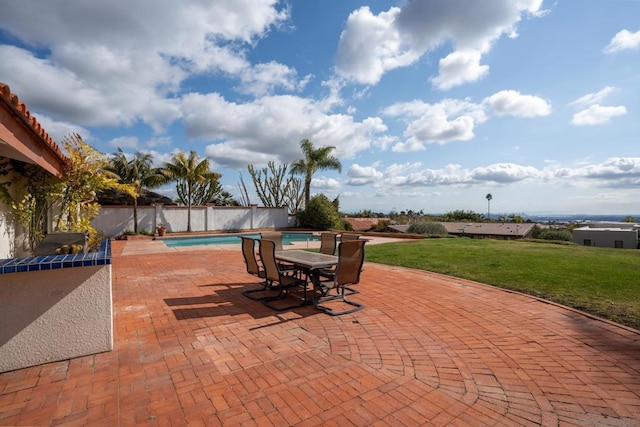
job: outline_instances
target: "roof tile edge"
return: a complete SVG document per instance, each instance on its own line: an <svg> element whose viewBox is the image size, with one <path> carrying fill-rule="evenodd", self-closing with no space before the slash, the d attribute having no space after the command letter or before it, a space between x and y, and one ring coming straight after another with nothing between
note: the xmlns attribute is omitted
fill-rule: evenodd
<svg viewBox="0 0 640 427"><path fill-rule="evenodd" d="M41 125L26 107L25 103L21 102L17 94L12 93L10 88L7 84L0 82L0 98L4 98L5 102L10 105L32 130L35 134L39 136L43 141L62 161L66 161L67 159L60 149L58 145L43 128Z"/></svg>

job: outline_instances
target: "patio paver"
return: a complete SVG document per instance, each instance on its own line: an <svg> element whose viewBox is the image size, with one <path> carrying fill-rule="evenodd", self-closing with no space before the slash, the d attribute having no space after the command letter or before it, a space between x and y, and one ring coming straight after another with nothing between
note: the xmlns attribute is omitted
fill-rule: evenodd
<svg viewBox="0 0 640 427"><path fill-rule="evenodd" d="M307 425L640 425L640 332L524 295L433 273L366 263L357 300L367 304L364 310L336 318L318 312L310 306L278 313L242 296L242 290L257 283L245 270L239 249L159 252L130 256L124 242L113 242L113 270L115 351L0 374L0 425Z"/></svg>

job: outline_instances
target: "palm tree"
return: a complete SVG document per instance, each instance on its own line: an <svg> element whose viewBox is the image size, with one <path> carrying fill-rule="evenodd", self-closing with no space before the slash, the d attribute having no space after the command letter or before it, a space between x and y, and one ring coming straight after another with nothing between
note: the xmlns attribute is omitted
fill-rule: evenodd
<svg viewBox="0 0 640 427"><path fill-rule="evenodd" d="M106 169L116 175L121 183L130 185L134 187L135 197L133 195L134 233L138 233L138 199L144 188L149 189L158 187L163 183L163 179L156 168L152 168L152 155L136 152L131 160L128 160L125 154L119 146L117 152L113 154L108 166Z"/></svg>
<svg viewBox="0 0 640 427"><path fill-rule="evenodd" d="M487 217L490 222L490 203L493 197L490 192L484 197L487 199L488 205L488 213Z"/></svg>
<svg viewBox="0 0 640 427"><path fill-rule="evenodd" d="M308 139L303 139L300 144L302 150L305 158L297 160L293 162L291 171L295 174L304 175L304 190L305 208L307 207L310 199L310 187L313 175L316 171L332 169L341 172L341 163L339 159L329 154L336 148L333 146L324 146L316 149Z"/></svg>
<svg viewBox="0 0 640 427"><path fill-rule="evenodd" d="M191 209L192 205L199 200L204 188L217 184L217 180L221 177L221 174L210 171L210 165L208 157L201 160L196 152L191 150L188 157L182 150L174 155L171 163L165 163L161 171L167 182L173 181L177 181L176 188L181 202L187 205L188 209L188 216L187 231L191 233Z"/></svg>

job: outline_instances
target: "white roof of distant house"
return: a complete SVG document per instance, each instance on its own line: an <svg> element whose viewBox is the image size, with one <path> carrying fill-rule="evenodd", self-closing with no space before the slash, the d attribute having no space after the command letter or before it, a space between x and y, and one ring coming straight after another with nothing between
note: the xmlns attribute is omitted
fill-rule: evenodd
<svg viewBox="0 0 640 427"><path fill-rule="evenodd" d="M583 223L580 228L585 228L598 229L607 228L628 229L640 229L640 223L624 222L589 222L587 223Z"/></svg>
<svg viewBox="0 0 640 427"><path fill-rule="evenodd" d="M523 237L529 234L536 225L532 223L470 223L448 222L442 222L448 233L453 234L494 235Z"/></svg>
<svg viewBox="0 0 640 427"><path fill-rule="evenodd" d="M636 232L637 230L636 228L628 227L595 227L583 226L581 227L575 228L574 231L579 230L585 230L597 232L612 231L623 231Z"/></svg>
<svg viewBox="0 0 640 427"><path fill-rule="evenodd" d="M465 234L493 236L503 236L526 237L536 225L532 223L479 223L457 222L438 222L443 225L449 234L456 234L458 235ZM389 227L400 232L407 232L409 225L394 225Z"/></svg>

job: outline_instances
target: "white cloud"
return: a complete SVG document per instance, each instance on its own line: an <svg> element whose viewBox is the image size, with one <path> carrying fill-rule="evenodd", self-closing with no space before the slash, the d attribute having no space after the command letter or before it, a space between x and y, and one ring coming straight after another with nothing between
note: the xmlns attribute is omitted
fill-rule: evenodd
<svg viewBox="0 0 640 427"><path fill-rule="evenodd" d="M573 115L571 123L576 126L590 126L610 123L611 118L624 115L628 112L624 106L603 106L596 104L578 112Z"/></svg>
<svg viewBox="0 0 640 427"><path fill-rule="evenodd" d="M351 116L343 114L334 114L324 111L324 103L289 95L266 96L244 104L229 102L219 94L193 94L185 95L183 102L184 125L190 138L214 142L206 148L207 155L226 165L244 167L248 163L263 164L270 160L287 163L300 158L299 141L307 137L317 146L336 146L335 155L342 159L351 157L375 144L378 136L387 130L382 120L376 117L370 117L358 122Z"/></svg>
<svg viewBox="0 0 640 427"><path fill-rule="evenodd" d="M347 21L347 25L340 38L336 63L337 72L360 83L371 84L377 83L386 71L413 63L420 57L420 53L411 51L402 45L401 37L395 25L395 20L401 9L392 6L388 11L375 15L365 6L351 13Z"/></svg>
<svg viewBox="0 0 640 427"><path fill-rule="evenodd" d="M581 179L586 180L591 184L596 184L602 187L617 188L636 188L640 183L640 157L614 157L597 164L590 164L575 168L560 167L554 172L555 177L570 181Z"/></svg>
<svg viewBox="0 0 640 427"><path fill-rule="evenodd" d="M498 163L472 168L465 168L458 164L449 164L441 168L434 169L428 168L422 170L421 163L403 164L392 164L384 170L384 176L375 183L376 191L379 195L394 196L406 192L405 188L409 187L414 191L418 191L422 188L448 187L447 194L451 194L452 188L468 189L477 187L484 189L489 185L504 188L517 188L513 184L542 184L555 186L589 188L595 186L603 188L637 188L640 184L640 157L618 157L608 159L600 163L592 163L570 167L562 166L556 163L550 164L541 169L534 166L511 163Z"/></svg>
<svg viewBox="0 0 640 427"><path fill-rule="evenodd" d="M480 64L481 57L489 51L495 41L505 34L512 38L517 36L516 26L523 16L539 17L543 15L541 10L542 0L479 0L471 3L466 0L450 0L446 2L436 1L405 1L400 8L394 7L375 16L367 6L352 12L340 38L336 60L336 70L342 76L364 84L376 84L388 70L413 64L424 55L449 42L453 45L453 51L440 60L440 74L430 79L436 88L445 89L480 79L488 73L488 66Z"/></svg>
<svg viewBox="0 0 640 427"><path fill-rule="evenodd" d="M627 114L626 106L604 106L600 105L605 99L608 96L614 92L616 88L608 86L595 93L590 93L582 96L569 104L583 109L572 116L571 123L576 126L590 126L610 123L611 118Z"/></svg>
<svg viewBox="0 0 640 427"><path fill-rule="evenodd" d="M60 143L64 138L73 134L77 134L81 136L85 142L89 142L94 138L88 129L67 122L55 120L43 114L36 114L36 119L54 141Z"/></svg>
<svg viewBox="0 0 640 427"><path fill-rule="evenodd" d="M613 93L616 89L615 87L607 86L601 90L595 93L591 93L584 95L573 101L569 105L575 106L581 108L596 104L602 103L606 97Z"/></svg>
<svg viewBox="0 0 640 427"><path fill-rule="evenodd" d="M340 181L334 178L323 177L314 177L312 180L311 186L314 190L322 192L325 191L330 191L334 192L339 190L341 186Z"/></svg>
<svg viewBox="0 0 640 427"><path fill-rule="evenodd" d="M518 91L508 90L504 90L484 99L483 103L492 113L498 116L511 115L519 117L527 117L546 116L551 113L551 107L549 103L540 97L529 95L521 95Z"/></svg>
<svg viewBox="0 0 640 427"><path fill-rule="evenodd" d="M429 104L418 101L395 104L385 109L384 114L411 120L403 133L407 141L395 143L393 151L403 152L424 150L425 144L436 143L443 144L454 141L467 141L474 137L473 131L475 124L486 120L486 116L478 104L462 101L448 99L435 104Z"/></svg>
<svg viewBox="0 0 640 427"><path fill-rule="evenodd" d="M231 40L249 43L263 34L273 25L278 25L288 19L289 10L285 9L277 10L278 0L214 0L206 2L191 0L184 0L178 8L172 0L139 0L134 2L118 0L88 4L74 0L61 0L54 2L30 2L3 5L2 25L18 37L33 45L48 44L56 46L80 40L124 47L130 46L133 39L140 48L155 48L162 46L162 53L194 61L207 52L205 47L214 46L218 40Z"/></svg>
<svg viewBox="0 0 640 427"><path fill-rule="evenodd" d="M35 110L42 110L55 120L71 120L83 126L131 126L139 122L145 123L159 133L180 116L178 101L172 97L186 78L201 73L221 72L240 80L242 93L268 93L275 89L298 90L305 81L298 82L295 70L275 63L259 64L254 68L246 59L245 49L267 33L270 28L278 27L289 18L289 9L279 7L279 0L214 0L207 2L196 0L183 0L178 8L172 0L108 1L89 5L75 0L61 0L54 2L7 3L3 5L0 26L26 44L38 47L45 55L39 56L18 47L0 46L0 55L12 61L0 61L0 76Z"/></svg>
<svg viewBox="0 0 640 427"><path fill-rule="evenodd" d="M468 50L464 51L456 51L439 60L439 65L440 71L439 75L430 79L435 88L442 90L447 90L463 84L477 81L486 76L489 71L489 66L480 64L482 52L477 50Z"/></svg>
<svg viewBox="0 0 640 427"><path fill-rule="evenodd" d="M270 62L256 65L245 70L240 73L241 84L236 88L238 92L258 96L272 94L276 89L281 88L286 91L291 92L302 90L309 81L312 76L306 76L303 80L298 80L297 72L293 69L277 62Z"/></svg>
<svg viewBox="0 0 640 427"><path fill-rule="evenodd" d="M616 53L625 50L632 50L640 48L640 31L633 33L625 29L619 32L614 36L610 42L603 50L604 53L609 54Z"/></svg>
<svg viewBox="0 0 640 427"><path fill-rule="evenodd" d="M404 132L405 141L396 143L393 147L393 151L402 152L407 152L424 150L427 144L437 143L444 144L456 141L468 141L475 137L474 131L475 125L486 122L491 115L500 116L509 115L526 118L550 115L551 108L547 101L539 97L530 95L523 95L516 91L506 90L497 93L484 99L481 103L473 103L467 100L446 99L436 104L428 104L421 101L394 104L384 109L383 113L390 116L399 118L409 122Z"/></svg>
<svg viewBox="0 0 640 427"><path fill-rule="evenodd" d="M139 147L139 141L137 137L128 137L124 136L124 137L115 138L108 142L110 146L115 148L130 149L137 150Z"/></svg>
<svg viewBox="0 0 640 427"><path fill-rule="evenodd" d="M349 185L357 186L371 184L376 182L383 177L383 173L379 171L373 166L365 167L357 164L353 164L349 169L347 173L348 179L346 183Z"/></svg>
<svg viewBox="0 0 640 427"><path fill-rule="evenodd" d="M512 183L522 181L527 179L536 178L543 176L542 172L535 168L530 166L524 166L512 163L498 163L483 167L476 168L471 171L471 176L474 180L499 183Z"/></svg>
<svg viewBox="0 0 640 427"><path fill-rule="evenodd" d="M458 185L467 184L471 182L470 172L462 168L462 165L450 164L440 169L427 169L412 171L403 169L394 165L385 171L385 176L383 180L384 185L391 186L439 186Z"/></svg>
<svg viewBox="0 0 640 427"><path fill-rule="evenodd" d="M499 163L484 167L480 167L473 169L465 169L460 165L454 164L450 164L440 169L426 169L408 173L389 173L385 174L384 182L397 186L452 186L468 185L484 183L493 183L504 184L517 182L542 176L542 172L533 167L509 163Z"/></svg>

